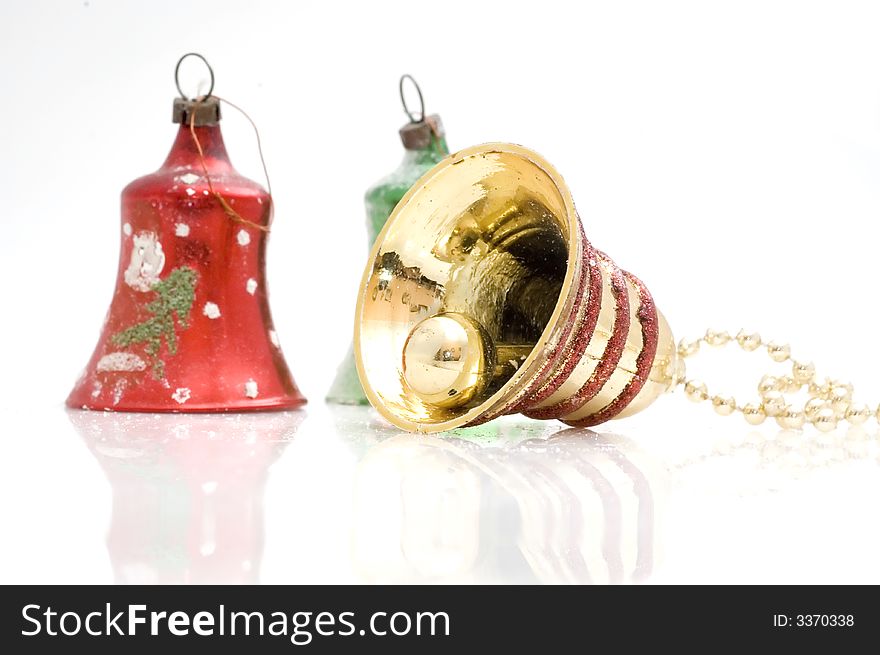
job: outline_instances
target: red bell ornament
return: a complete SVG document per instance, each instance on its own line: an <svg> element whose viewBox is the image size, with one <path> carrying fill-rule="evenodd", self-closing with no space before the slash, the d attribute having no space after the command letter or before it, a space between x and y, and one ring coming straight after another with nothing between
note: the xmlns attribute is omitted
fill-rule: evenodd
<svg viewBox="0 0 880 655"><path fill-rule="evenodd" d="M266 245L273 212L271 195L261 185L240 175L229 162L220 127L220 100L213 96L213 70L210 91L200 99L175 98L172 119L181 126L168 157L158 171L133 181L123 191L121 201L121 250L116 288L96 349L66 402L71 407L99 410L159 412L207 412L296 408L305 403L284 360L269 308L265 271Z"/></svg>

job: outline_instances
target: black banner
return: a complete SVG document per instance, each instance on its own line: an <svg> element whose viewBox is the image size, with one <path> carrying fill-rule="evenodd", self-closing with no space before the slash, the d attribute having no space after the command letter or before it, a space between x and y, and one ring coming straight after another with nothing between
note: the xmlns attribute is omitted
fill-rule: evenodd
<svg viewBox="0 0 880 655"><path fill-rule="evenodd" d="M877 633L877 602L870 600L874 590L837 587L491 587L375 587L357 586L291 587L5 587L2 603L2 646L5 653L50 652L118 653L133 646L160 647L163 652L187 652L226 641L254 652L344 652L365 646L391 652L441 652L452 647L489 645L519 652L579 649L608 644L629 649L647 645L664 649L710 652L719 647L771 648L804 643L837 647L858 644Z"/></svg>

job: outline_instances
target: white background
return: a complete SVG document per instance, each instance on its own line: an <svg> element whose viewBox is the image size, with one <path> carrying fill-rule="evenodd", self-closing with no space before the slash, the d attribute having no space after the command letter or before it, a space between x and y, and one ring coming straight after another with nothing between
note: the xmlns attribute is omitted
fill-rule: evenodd
<svg viewBox="0 0 880 655"><path fill-rule="evenodd" d="M870 2L350 2L89 2L5 2L0 9L0 164L2 317L0 323L0 384L2 505L14 539L4 538L3 580L103 581L110 578L102 541L110 502L107 484L59 408L92 349L112 292L117 264L120 190L131 180L160 166L177 130L170 122L174 64L183 52L201 51L217 72L216 93L246 108L260 128L277 207L267 263L274 319L295 379L312 404L298 445L316 465L305 466L288 451L272 471L278 493L308 493L309 483L352 459L321 441L334 439L322 400L350 340L354 295L366 252L362 192L397 165L402 153L396 131L404 122L396 87L400 73L411 72L423 87L428 111L442 114L452 150L494 140L517 142L542 152L569 182L590 240L646 281L677 335L699 335L706 327L753 328L791 343L796 357L815 360L820 372L853 381L863 401L880 402L877 290L880 193L880 6ZM678 485L680 529L670 537L671 560L661 580L877 580L878 571L867 555L880 539L865 497L877 487L858 486L850 468L808 476L807 488L769 503L741 497L748 466L732 475L718 505L702 486L689 497ZM281 543L320 558L300 571L312 581L348 579L332 557L345 558L345 518L332 536L306 547L280 501L267 501L267 568L276 580L300 580L272 544ZM612 426L615 431L657 443L698 442L704 432L747 429L673 396L635 419ZM228 149L239 170L261 180L253 135L245 120L229 109L223 123ZM686 527L720 511L740 518L716 544L704 544ZM707 380L744 396L752 391L737 363L708 365ZM794 516L788 542L762 542L780 514ZM350 490L342 483L324 502L342 508ZM714 551L724 536L740 547L721 557ZM750 380L769 366L750 358ZM873 459L864 485L877 478ZM816 526L816 512L835 526ZM61 541L68 555L52 556Z"/></svg>

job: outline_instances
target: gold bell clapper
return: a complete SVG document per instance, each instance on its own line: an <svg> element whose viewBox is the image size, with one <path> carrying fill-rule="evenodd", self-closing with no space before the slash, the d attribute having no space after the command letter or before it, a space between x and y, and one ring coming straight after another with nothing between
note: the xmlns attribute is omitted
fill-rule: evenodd
<svg viewBox="0 0 880 655"><path fill-rule="evenodd" d="M432 433L481 423L514 412L541 419L557 418L572 426L590 426L636 413L674 386L682 374L672 332L644 284L591 245L584 233L567 186L554 168L537 153L516 145L494 142L450 155L421 178L397 205L373 247L362 281L356 312L355 349L359 376L369 400L388 421L407 431Z"/></svg>

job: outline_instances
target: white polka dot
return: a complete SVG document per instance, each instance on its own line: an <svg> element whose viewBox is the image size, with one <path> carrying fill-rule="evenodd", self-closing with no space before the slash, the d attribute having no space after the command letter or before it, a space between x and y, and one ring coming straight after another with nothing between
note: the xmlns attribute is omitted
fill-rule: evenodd
<svg viewBox="0 0 880 655"><path fill-rule="evenodd" d="M196 191L194 189L190 188L186 188L186 190L185 191L188 196L192 196L195 195Z"/></svg>
<svg viewBox="0 0 880 655"><path fill-rule="evenodd" d="M177 388L171 397L179 404L183 404L189 400L191 396L191 389L184 387L182 388Z"/></svg>
<svg viewBox="0 0 880 655"><path fill-rule="evenodd" d="M221 313L218 305L212 302L206 302L203 308L203 314L210 319L216 319L220 317Z"/></svg>
<svg viewBox="0 0 880 655"><path fill-rule="evenodd" d="M249 398L256 398L258 394L258 387L257 383L253 379L249 379L244 385L245 389L245 395Z"/></svg>
<svg viewBox="0 0 880 655"><path fill-rule="evenodd" d="M280 342L277 334L275 330L268 330L268 334L270 341L276 348L280 348Z"/></svg>
<svg viewBox="0 0 880 655"><path fill-rule="evenodd" d="M179 180L185 184L190 185L194 183L200 179L199 176L192 173L187 173L179 177Z"/></svg>
<svg viewBox="0 0 880 655"><path fill-rule="evenodd" d="M130 224L128 223L124 223L122 227L123 233L127 236L131 236L132 232L132 228Z"/></svg>
<svg viewBox="0 0 880 655"><path fill-rule="evenodd" d="M250 242L251 239L249 234L246 230L242 229L237 233L237 240L240 246L247 246Z"/></svg>
<svg viewBox="0 0 880 655"><path fill-rule="evenodd" d="M181 237L185 237L189 236L190 232L190 228L187 224L181 223L177 223L175 226L175 232L176 236Z"/></svg>
<svg viewBox="0 0 880 655"><path fill-rule="evenodd" d="M246 290L250 295L254 295L255 292L258 286L258 284L256 280L252 278L248 278L246 285Z"/></svg>

